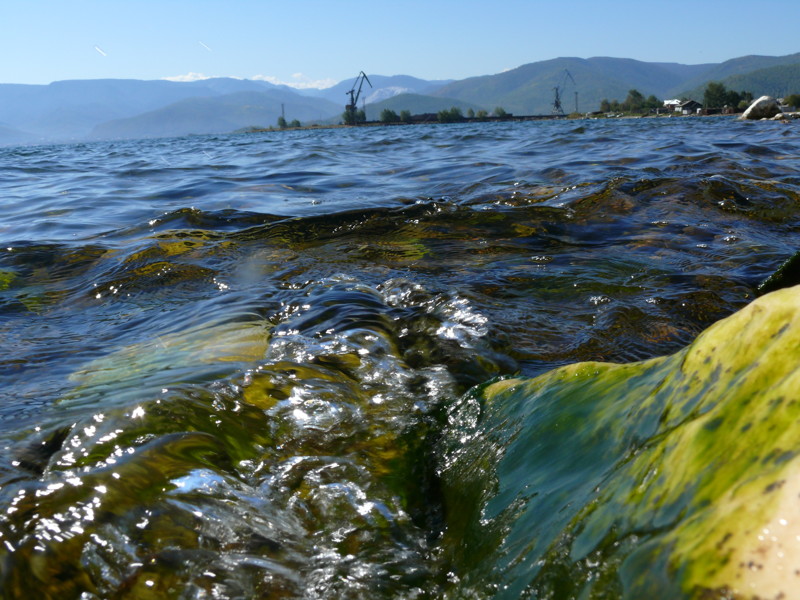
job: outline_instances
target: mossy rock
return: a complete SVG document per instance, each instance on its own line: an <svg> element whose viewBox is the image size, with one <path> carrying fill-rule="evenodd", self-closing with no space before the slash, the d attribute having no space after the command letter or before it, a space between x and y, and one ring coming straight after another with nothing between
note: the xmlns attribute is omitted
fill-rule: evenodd
<svg viewBox="0 0 800 600"><path fill-rule="evenodd" d="M486 587L491 580L496 597L755 598L793 597L800 576L800 286L772 292L706 330L688 347L674 355L632 364L582 363L561 368L534 379L509 379L485 386L476 398L483 403L484 419L473 428L467 447L451 445L451 463L444 473L445 497L452 505L460 502L457 482L482 479L491 492L478 511L462 511L480 517L453 527L482 541L484 557L473 557L458 594Z"/></svg>

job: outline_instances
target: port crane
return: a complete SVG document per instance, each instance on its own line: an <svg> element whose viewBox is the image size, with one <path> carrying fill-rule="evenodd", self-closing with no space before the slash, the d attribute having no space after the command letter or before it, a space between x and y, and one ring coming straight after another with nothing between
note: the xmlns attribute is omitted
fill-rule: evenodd
<svg viewBox="0 0 800 600"><path fill-rule="evenodd" d="M558 85L553 88L554 94L554 98L552 114L557 115L565 115L562 105L561 96L566 86L568 80L570 80L574 86L576 84L574 78L568 70L564 69L559 85ZM576 113L577 111L577 91L576 93Z"/></svg>
<svg viewBox="0 0 800 600"><path fill-rule="evenodd" d="M360 96L363 84L366 81L372 89L371 83L365 73L362 70L357 77L352 88L345 94L350 96L350 101L345 108L346 121L350 124L355 124L357 120L356 118L357 110L357 103Z"/></svg>

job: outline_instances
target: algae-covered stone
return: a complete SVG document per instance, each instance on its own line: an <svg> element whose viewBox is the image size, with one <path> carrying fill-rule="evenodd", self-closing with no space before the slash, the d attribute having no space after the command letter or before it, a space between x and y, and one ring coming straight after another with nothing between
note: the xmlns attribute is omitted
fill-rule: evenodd
<svg viewBox="0 0 800 600"><path fill-rule="evenodd" d="M470 433L474 448L458 449L444 473L445 493L453 504L458 482L486 469L486 455L493 455L494 494L483 504L479 519L467 525L475 537L495 535L493 544L483 543L485 555L463 579L459 593L486 588L485 581L494 581L498 597L720 597L763 598L792 597L800 575L800 286L770 293L705 331L693 344L672 356L631 364L583 363L561 368L532 380L507 380L486 386L481 392L487 417Z"/></svg>

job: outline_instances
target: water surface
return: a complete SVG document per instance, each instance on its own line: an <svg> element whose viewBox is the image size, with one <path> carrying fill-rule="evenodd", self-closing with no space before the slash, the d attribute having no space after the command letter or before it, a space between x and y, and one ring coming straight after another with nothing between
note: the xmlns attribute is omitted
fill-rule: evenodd
<svg viewBox="0 0 800 600"><path fill-rule="evenodd" d="M799 248L800 145L796 125L738 122L723 117L410 126L300 131L0 149L0 327L6 347L0 362L0 549L0 583L5 597L209 597L399 598L457 596L476 540L453 537L454 519L439 502L439 475L447 467L439 442L448 434L447 410L472 386L509 374L537 375L557 366L583 360L635 361L676 351L709 325L752 301L756 286Z"/></svg>

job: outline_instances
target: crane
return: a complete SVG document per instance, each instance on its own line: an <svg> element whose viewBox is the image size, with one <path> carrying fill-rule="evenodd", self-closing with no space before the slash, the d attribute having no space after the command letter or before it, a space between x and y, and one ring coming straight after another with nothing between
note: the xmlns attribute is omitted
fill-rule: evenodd
<svg viewBox="0 0 800 600"><path fill-rule="evenodd" d="M568 70L564 69L559 85L558 85L553 88L554 92L554 98L552 114L557 115L564 115L564 112L561 101L561 93L563 92L568 80L570 80L574 86L576 84L574 78ZM577 91L576 93L576 112L577 110Z"/></svg>
<svg viewBox="0 0 800 600"><path fill-rule="evenodd" d="M357 104L364 81L368 83L371 89L372 86L366 74L362 70L357 77L352 88L345 94L350 96L350 103L345 106L345 121L349 124L355 124L357 121L356 117L357 111Z"/></svg>

